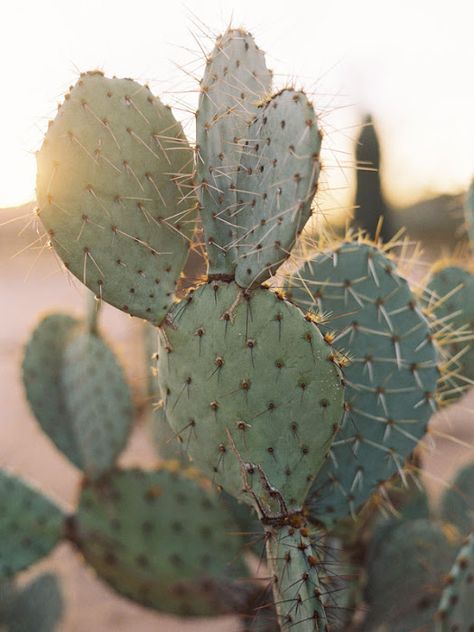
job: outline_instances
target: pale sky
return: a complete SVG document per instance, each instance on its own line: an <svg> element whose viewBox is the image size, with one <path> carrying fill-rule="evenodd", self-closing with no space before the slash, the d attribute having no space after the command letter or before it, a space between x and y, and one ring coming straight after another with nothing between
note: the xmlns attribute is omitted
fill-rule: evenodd
<svg viewBox="0 0 474 632"><path fill-rule="evenodd" d="M370 109L383 135L384 181L391 202L397 204L411 203L426 194L463 190L474 173L474 0L399 0L328 0L259 2L255 0L205 0L183 3L154 0L54 0L18 0L1 5L0 62L3 98L1 106L0 207L20 204L34 198L35 162L34 152L38 149L48 121L67 87L76 81L79 72L100 67L107 75L126 76L149 83L153 91L173 106L179 106L174 113L186 123L190 139L194 134L190 112L197 102L196 83L188 74L199 76L203 57L200 48L211 49L210 34L222 32L230 21L253 32L260 47L267 52L267 64L274 70L278 87L293 80L310 92L325 133L324 205L335 208L348 203L352 182L352 146L361 112Z"/></svg>

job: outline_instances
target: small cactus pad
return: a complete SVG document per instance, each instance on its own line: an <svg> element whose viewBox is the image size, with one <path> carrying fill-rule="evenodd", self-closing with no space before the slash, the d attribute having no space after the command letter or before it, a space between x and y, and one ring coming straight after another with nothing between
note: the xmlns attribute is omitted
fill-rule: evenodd
<svg viewBox="0 0 474 632"><path fill-rule="evenodd" d="M446 587L443 592L437 614L436 632L472 632L474 628L474 537L472 532L460 551L446 580Z"/></svg>
<svg viewBox="0 0 474 632"><path fill-rule="evenodd" d="M191 179L192 153L181 127L172 114L147 88L129 79L107 79L99 72L84 73L66 96L38 154L37 196L40 216L52 244L68 269L95 293L111 304L131 314L159 324L171 304L176 283L184 265L194 224L195 203Z"/></svg>
<svg viewBox="0 0 474 632"><path fill-rule="evenodd" d="M314 483L307 501L312 517L327 524L357 510L376 491L379 484L401 469L406 458L426 431L428 421L436 407L434 397L439 376L436 350L432 341L428 322L421 313L406 281L397 274L393 263L377 247L361 242L347 242L330 251L319 254L301 268L289 282L289 295L300 308L328 315L329 325L326 336L340 352L349 354L350 363L344 372L346 391L345 413L340 431L330 450L330 455Z"/></svg>
<svg viewBox="0 0 474 632"><path fill-rule="evenodd" d="M323 603L323 588L318 575L318 561L313 551L307 529L287 526L274 530L270 528L267 532L267 562L274 579L273 584L274 600L280 626L282 632L324 632L329 629L326 612Z"/></svg>
<svg viewBox="0 0 474 632"><path fill-rule="evenodd" d="M243 144L241 163L237 181L238 199L236 218L239 228L234 242L237 256L235 280L242 288L257 284L270 276L288 257L297 237L311 215L311 203L316 191L320 167L319 159L321 140L313 107L304 93L288 89L280 92L260 106L256 117L249 126L246 139Z"/></svg>
<svg viewBox="0 0 474 632"><path fill-rule="evenodd" d="M112 351L98 334L87 332L80 321L63 314L53 314L45 317L35 329L26 347L23 363L23 378L28 399L33 411L43 430L70 461L92 478L97 478L113 466L127 439L133 420L133 406L130 391L121 367Z"/></svg>
<svg viewBox="0 0 474 632"><path fill-rule="evenodd" d="M67 421L72 427L81 459L81 467L90 478L96 479L112 467L124 447L132 425L134 411L130 390L121 367L112 351L100 337L85 331L70 340L64 351L61 378L62 393L66 404Z"/></svg>
<svg viewBox="0 0 474 632"><path fill-rule="evenodd" d="M57 577L50 573L44 573L33 580L24 589L14 591L7 608L2 622L6 624L8 632L53 632L58 629L59 622L63 614L64 606L60 587Z"/></svg>
<svg viewBox="0 0 474 632"><path fill-rule="evenodd" d="M198 288L172 310L160 334L158 377L169 423L182 438L193 461L206 475L233 495L253 505L252 494L242 492L245 481L264 502L271 503L262 483L265 474L270 485L279 490L292 510L300 509L310 484L323 462L342 415L343 390L339 371L334 361L331 347L326 344L318 328L295 307L276 294L265 289L244 291L235 284L213 281Z"/></svg>
<svg viewBox="0 0 474 632"><path fill-rule="evenodd" d="M196 163L200 189L201 214L203 223L209 260L209 273L214 274L233 274L235 266L230 245L235 240L238 203L237 178L241 157L240 140L247 135L248 125L257 112L258 102L271 91L272 74L266 67L264 53L257 47L251 34L240 29L230 29L218 38L214 50L208 58L204 76L201 83L199 106L196 116L197 159Z"/></svg>
<svg viewBox="0 0 474 632"><path fill-rule="evenodd" d="M82 468L82 461L72 424L68 423L68 415L61 382L61 375L64 351L69 341L76 333L80 327L80 321L66 314L58 314L47 315L34 330L26 346L22 366L24 384L28 401L33 412L42 429L62 453L77 467Z"/></svg>
<svg viewBox="0 0 474 632"><path fill-rule="evenodd" d="M474 529L474 464L470 463L458 471L454 480L451 485L447 488L442 497L440 507L440 517L445 522L455 525L462 536L465 537Z"/></svg>
<svg viewBox="0 0 474 632"><path fill-rule="evenodd" d="M393 632L417 632L423 630L432 630L432 623L442 589L445 574L450 567L455 555L455 548L451 545L440 527L428 520L422 519L403 523L391 532L379 548L377 555L372 555L368 568L368 581L366 589L366 598L369 608L369 613L364 625L364 631L371 632L386 630Z"/></svg>
<svg viewBox="0 0 474 632"><path fill-rule="evenodd" d="M457 385L445 394L450 400L462 395L464 389L459 387L459 380L463 380L461 386L472 384L474 380L474 341L469 338L473 336L474 322L474 276L467 270L460 266L449 265L441 268L437 266L432 273L424 293L429 309L431 309L448 336L452 336L451 355L458 357L459 377L455 377Z"/></svg>
<svg viewBox="0 0 474 632"><path fill-rule="evenodd" d="M63 512L49 499L16 477L0 469L0 581L8 578L46 556L56 545L62 536L64 519Z"/></svg>
<svg viewBox="0 0 474 632"><path fill-rule="evenodd" d="M237 526L230 515L217 500L217 496L182 471L163 468L157 471L124 470L115 472L96 486L85 485L81 494L79 508L72 525L72 537L86 560L104 580L120 593L146 606L165 612L190 616L216 615L245 609L248 572L241 557L241 543Z"/></svg>

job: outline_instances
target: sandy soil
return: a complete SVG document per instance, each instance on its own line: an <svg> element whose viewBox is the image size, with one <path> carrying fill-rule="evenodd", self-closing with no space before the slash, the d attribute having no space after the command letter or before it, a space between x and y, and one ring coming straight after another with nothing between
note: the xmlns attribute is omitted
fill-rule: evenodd
<svg viewBox="0 0 474 632"><path fill-rule="evenodd" d="M80 475L76 469L65 460L39 429L27 406L20 377L20 367L23 345L41 313L56 310L80 312L83 300L83 291L79 284L64 273L55 257L43 244L25 218L0 228L0 289L1 305L0 350L0 397L3 412L0 418L0 466L13 471L33 482L67 508L73 508ZM32 571L24 574L25 578L44 569L54 570L60 577L67 605L66 614L60 629L65 632L138 632L192 630L214 632L231 632L238 629L236 621L229 617L210 621L186 621L156 614L118 597L94 577L68 545L64 544ZM462 463L474 458L474 393L471 393L447 412L437 415L425 450L426 482L434 497ZM128 361L125 365L137 396L142 390L144 378L139 322L106 305L102 319L103 328L120 356ZM123 459L123 463L150 466L156 461L145 427L141 424L136 428L130 445ZM5 221L26 215L32 209L25 208L0 212L0 227Z"/></svg>

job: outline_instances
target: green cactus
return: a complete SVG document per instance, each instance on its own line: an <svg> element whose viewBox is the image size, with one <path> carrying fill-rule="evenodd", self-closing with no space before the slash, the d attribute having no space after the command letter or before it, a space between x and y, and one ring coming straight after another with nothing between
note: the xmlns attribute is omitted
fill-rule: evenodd
<svg viewBox="0 0 474 632"><path fill-rule="evenodd" d="M379 485L401 470L405 460L425 433L428 421L436 407L434 396L438 381L437 353L431 338L430 325L421 312L407 283L397 272L394 264L385 253L369 243L355 241L342 243L334 248L318 254L298 270L287 282L287 294L301 308L329 317L326 336L340 352L349 356L350 364L345 369L345 413L340 431L331 447L330 456L314 481L307 503L312 520L329 524L349 513L353 515L377 490Z"/></svg>
<svg viewBox="0 0 474 632"><path fill-rule="evenodd" d="M175 286L184 265L195 220L195 203L191 178L192 154L181 128L171 113L147 88L127 79L107 79L100 72L83 73L67 95L38 155L37 193L40 217L56 250L69 270L100 297L130 314L146 318L156 323L161 322L172 303Z"/></svg>
<svg viewBox="0 0 474 632"><path fill-rule="evenodd" d="M161 611L189 616L206 616L234 612L246 612L247 601L255 589L249 579L249 573L241 557L242 543L232 516L196 476L181 470L168 469L166 465L156 471L126 470L114 472L106 478L100 486L85 485L82 490L76 515L70 521L68 533L86 560L104 580L120 593L138 602Z"/></svg>
<svg viewBox="0 0 474 632"><path fill-rule="evenodd" d="M5 626L6 632L54 632L57 628L59 622L62 617L64 608L61 590L56 576L50 573L44 573L33 580L22 589L9 583L8 591L0 589L0 626Z"/></svg>
<svg viewBox="0 0 474 632"><path fill-rule="evenodd" d="M61 509L51 500L15 476L0 469L0 581L11 578L14 574L27 568L35 562L46 556L57 544L63 535L64 515Z"/></svg>
<svg viewBox="0 0 474 632"><path fill-rule="evenodd" d="M447 342L451 341L449 348L450 354L455 360L451 359L451 371L453 375L449 383L450 388L445 393L445 399L453 400L461 396L466 389L474 381L474 347L473 343L474 311L474 277L470 271L460 265L442 262L435 265L432 271L424 292L424 296L427 306L438 320L439 327L444 329Z"/></svg>
<svg viewBox="0 0 474 632"><path fill-rule="evenodd" d="M440 515L443 521L451 524L455 526L463 537L467 537L470 532L474 529L474 464L470 463L458 471L454 480L445 491L441 499L440 508Z"/></svg>
<svg viewBox="0 0 474 632"><path fill-rule="evenodd" d="M437 615L436 632L471 632L474 628L474 603L472 597L472 585L474 577L473 571L474 563L474 534L471 533L460 550L453 566L446 581L446 587L442 595Z"/></svg>
<svg viewBox="0 0 474 632"><path fill-rule="evenodd" d="M464 207L465 218L466 222L469 239L471 243L471 250L472 248L472 244L474 241L474 176L470 184L469 188L466 193Z"/></svg>
<svg viewBox="0 0 474 632"><path fill-rule="evenodd" d="M122 370L113 353L97 331L93 313L88 314L88 327L80 321L64 314L52 314L45 317L35 329L26 347L23 362L23 380L30 405L43 430L72 463L84 471L92 478L98 478L111 468L126 443L133 419L133 406L130 391ZM90 308L96 309L93 303Z"/></svg>

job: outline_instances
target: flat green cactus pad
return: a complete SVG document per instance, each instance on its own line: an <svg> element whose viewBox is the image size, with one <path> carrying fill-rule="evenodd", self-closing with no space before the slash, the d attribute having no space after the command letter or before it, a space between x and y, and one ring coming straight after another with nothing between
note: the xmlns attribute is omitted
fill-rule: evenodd
<svg viewBox="0 0 474 632"><path fill-rule="evenodd" d="M52 244L68 269L96 294L120 309L156 323L162 320L171 304L176 283L183 268L194 226L195 205L191 176L193 156L181 127L172 114L147 88L129 79L108 79L98 72L84 73L67 95L48 131L38 157L37 196L40 216Z"/></svg>
<svg viewBox="0 0 474 632"><path fill-rule="evenodd" d="M126 443L133 421L134 410L130 391L122 369L112 351L98 335L84 332L73 338L67 345L64 351L61 375L62 392L66 405L67 419L73 429L77 448L81 458L81 468L93 479L97 478L112 467Z"/></svg>
<svg viewBox="0 0 474 632"><path fill-rule="evenodd" d="M450 567L455 556L455 548L449 542L440 527L429 520L420 519L403 523L393 530L378 549L377 555L372 556L367 570L368 578L366 597L369 607L369 613L364 625L364 631L371 632L386 630L393 632L417 632L423 630L432 630L434 616L442 589L445 574Z"/></svg>
<svg viewBox="0 0 474 632"><path fill-rule="evenodd" d="M460 551L446 581L446 587L442 595L437 615L436 632L471 632L474 628L474 601L473 597L474 575L474 535L471 534Z"/></svg>
<svg viewBox="0 0 474 632"><path fill-rule="evenodd" d="M341 418L343 391L340 375L332 356L332 349L324 341L319 329L295 307L268 290L243 291L234 283L212 282L201 286L173 309L162 330L158 366L158 377L169 423L182 438L193 461L206 475L233 495L253 504L252 494L242 492L245 478L263 502L272 502L261 484L263 471L271 485L281 492L291 509L299 509L310 484L323 462Z"/></svg>
<svg viewBox="0 0 474 632"><path fill-rule="evenodd" d="M345 413L341 429L331 448L330 456L313 484L307 503L313 519L329 524L349 513L353 515L377 489L379 484L389 479L402 468L405 460L425 433L429 419L436 408L434 397L439 376L436 351L432 339L429 323L421 313L406 281L397 274L393 262L374 246L358 242L345 242L333 250L319 254L301 268L288 283L288 295L303 309L327 315L327 335L340 352L348 355L350 363L344 372L346 391Z"/></svg>
<svg viewBox="0 0 474 632"><path fill-rule="evenodd" d="M425 290L425 300L448 336L452 336L451 354L458 358L457 362L459 374L452 388L446 394L446 398L455 399L464 393L465 388L474 382L474 342L471 338L474 334L474 275L460 266L449 265L444 267L435 269L431 276ZM453 371L456 367L450 366Z"/></svg>
<svg viewBox="0 0 474 632"><path fill-rule="evenodd" d="M112 467L117 457L125 445L133 420L133 406L130 391L123 372L112 351L98 333L87 332L80 321L63 314L53 314L44 318L35 329L26 347L23 363L23 380L30 405L43 430L72 463L84 471L92 478L96 478Z"/></svg>
<svg viewBox="0 0 474 632"><path fill-rule="evenodd" d="M38 326L34 330L26 346L22 366L24 384L28 401L33 412L42 429L58 448L77 467L82 468L82 460L79 452L73 427L68 421L68 415L61 380L61 375L64 351L70 339L74 337L81 324L79 320L66 314L51 314L42 319Z"/></svg>
<svg viewBox="0 0 474 632"><path fill-rule="evenodd" d="M62 536L64 517L63 512L49 499L16 477L0 469L0 581L9 578L47 555L56 545Z"/></svg>
<svg viewBox="0 0 474 632"><path fill-rule="evenodd" d="M201 83L200 96L196 120L197 159L196 164L200 188L201 213L209 259L209 270L211 274L233 274L235 266L232 244L235 239L239 194L237 188L237 178L241 157L240 141L247 137L249 123L256 114L259 101L271 91L272 75L265 65L264 53L259 49L250 33L240 29L228 29L224 35L218 38L215 47L207 61L205 73Z"/></svg>
<svg viewBox="0 0 474 632"><path fill-rule="evenodd" d="M212 491L181 471L172 471L164 468L157 471L124 470L115 472L96 486L85 486L81 494L78 512L74 519L74 539L86 560L104 580L120 593L146 606L165 612L190 616L206 616L232 612L244 611L248 594L248 572L241 556L241 541L236 524Z"/></svg>
<svg viewBox="0 0 474 632"><path fill-rule="evenodd" d="M441 499L440 510L440 516L443 521L455 525L462 536L466 537L474 528L474 464L470 463L458 471L454 480L444 493Z"/></svg>
<svg viewBox="0 0 474 632"><path fill-rule="evenodd" d="M63 614L64 606L60 586L57 577L50 573L44 573L33 580L22 589L15 589L9 599L2 619L0 615L0 624L4 623L8 632L53 632L58 629L58 625Z"/></svg>

